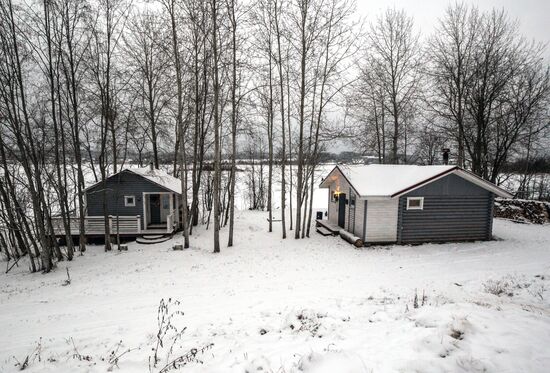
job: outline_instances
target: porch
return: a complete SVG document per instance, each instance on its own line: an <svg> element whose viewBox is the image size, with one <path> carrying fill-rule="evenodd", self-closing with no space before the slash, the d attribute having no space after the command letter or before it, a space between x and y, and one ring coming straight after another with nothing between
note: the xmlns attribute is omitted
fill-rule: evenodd
<svg viewBox="0 0 550 373"><path fill-rule="evenodd" d="M172 213L166 216L166 223L148 225L146 229L142 228L141 215L131 216L108 216L109 229L112 235L119 234L123 236L136 236L148 234L171 234L177 230L177 224L174 213ZM105 233L105 221L103 216L86 216L84 219L84 227L86 236L103 236ZM65 231L63 220L61 217L52 218L52 223L55 236L65 236ZM76 236L80 235L80 219L77 217L70 217L69 220L71 235Z"/></svg>
<svg viewBox="0 0 550 373"><path fill-rule="evenodd" d="M160 233L164 232L171 227L176 227L179 221L177 213L178 213L179 197L177 194L170 192L142 192L143 211L143 230L147 233Z"/></svg>

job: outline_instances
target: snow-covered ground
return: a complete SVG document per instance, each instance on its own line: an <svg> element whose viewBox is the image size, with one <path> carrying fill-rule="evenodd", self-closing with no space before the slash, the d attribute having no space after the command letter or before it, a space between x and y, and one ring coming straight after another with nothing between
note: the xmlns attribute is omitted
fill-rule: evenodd
<svg viewBox="0 0 550 373"><path fill-rule="evenodd" d="M496 219L494 230L496 241L413 246L391 246L357 249L336 237L323 237L313 232L312 238L303 240L280 239L278 224L274 233L267 233L266 212L238 211L236 247L223 249L219 255L212 254L211 231L198 230L188 251L172 251L171 247L177 238L159 245L147 246L130 243L128 252L103 252L101 246L91 246L83 257L59 264L55 272L47 275L29 274L24 265L0 276L0 372L14 371L29 357L27 372L147 372L153 359L159 329L157 313L160 300L170 301L167 312L174 328L167 331L158 350L159 362L150 371L159 372L167 362L194 350L175 365L191 360L180 370L192 372L322 372L350 373L383 372L549 372L550 365L550 226L520 225ZM71 283L64 286L67 266L70 270ZM179 339L174 336L185 327Z"/></svg>

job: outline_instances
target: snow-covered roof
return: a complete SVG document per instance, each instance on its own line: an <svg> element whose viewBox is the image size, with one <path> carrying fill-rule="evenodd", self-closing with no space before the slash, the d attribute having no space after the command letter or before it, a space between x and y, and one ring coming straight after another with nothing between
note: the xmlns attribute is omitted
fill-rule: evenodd
<svg viewBox="0 0 550 373"><path fill-rule="evenodd" d="M125 168L119 172L130 172L140 176L168 190L176 193L181 194L182 189L181 184L181 180L173 176L162 170L158 169L152 169L149 167L144 167L140 168ZM86 190L91 188L97 185L102 182L98 182L86 188ZM108 176L110 178L118 174L119 173Z"/></svg>
<svg viewBox="0 0 550 373"><path fill-rule="evenodd" d="M344 176L359 196L364 197L397 197L414 189L420 187L448 174L453 173L470 181L477 185L494 193L499 196L510 198L511 196L508 192L487 181L480 178L475 175L456 166L440 165L421 166L415 165L387 165L371 164L373 165L336 166L323 181L320 186L325 188L338 179L337 169Z"/></svg>
<svg viewBox="0 0 550 373"><path fill-rule="evenodd" d="M182 188L181 184L181 180L173 176L162 170L158 169L152 169L149 167L144 167L140 168L131 168L125 169L141 176L167 189L176 193L181 194Z"/></svg>

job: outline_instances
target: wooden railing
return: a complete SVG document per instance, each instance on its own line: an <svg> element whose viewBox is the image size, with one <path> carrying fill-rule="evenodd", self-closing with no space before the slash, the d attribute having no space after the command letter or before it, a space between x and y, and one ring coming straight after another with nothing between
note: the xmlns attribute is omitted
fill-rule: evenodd
<svg viewBox="0 0 550 373"><path fill-rule="evenodd" d="M135 216L118 216L118 221L116 216L109 216L109 226L111 234L117 234L117 226L119 234L137 234L141 233L141 219L139 215ZM105 233L104 216L87 216L85 219L85 231L86 235L101 235ZM52 224L56 235L65 235L65 229L62 217L52 218ZM77 217L70 217L69 222L72 235L80 235L80 219Z"/></svg>

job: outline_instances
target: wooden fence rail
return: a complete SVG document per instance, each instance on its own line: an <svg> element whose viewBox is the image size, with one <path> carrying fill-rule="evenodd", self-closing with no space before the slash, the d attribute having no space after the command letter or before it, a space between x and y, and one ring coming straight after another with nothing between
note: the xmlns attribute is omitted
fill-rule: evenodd
<svg viewBox="0 0 550 373"><path fill-rule="evenodd" d="M117 227L120 234L139 234L142 232L141 225L141 220L139 215L135 216L117 216L109 216L109 226L112 234L117 234ZM87 216L85 219L85 235L101 235L105 233L104 216ZM51 218L55 235L65 235L65 230L62 217ZM69 219L71 235L80 235L80 219L77 217L70 217Z"/></svg>

